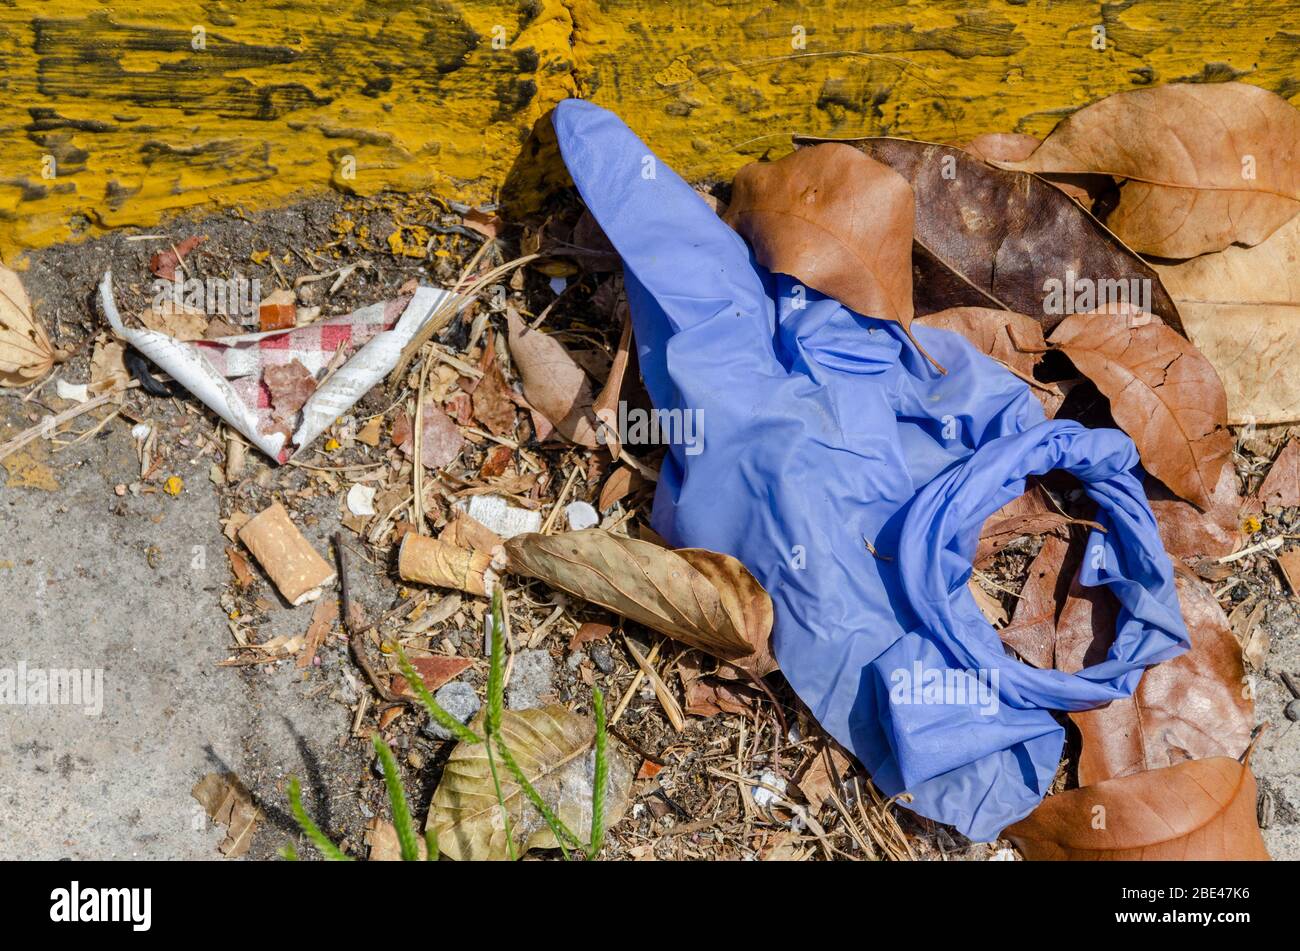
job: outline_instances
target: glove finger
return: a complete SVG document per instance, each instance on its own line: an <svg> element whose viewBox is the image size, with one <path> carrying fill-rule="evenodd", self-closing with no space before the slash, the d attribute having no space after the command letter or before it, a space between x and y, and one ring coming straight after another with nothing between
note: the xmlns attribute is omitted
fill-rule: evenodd
<svg viewBox="0 0 1300 951"><path fill-rule="evenodd" d="M743 239L724 223L695 191L664 163L614 114L583 100L565 100L555 108L553 122L565 164L589 209L622 258L643 376L656 406L673 406L679 402L671 377L683 378L706 368L716 375L722 368L741 379L746 372L768 377L781 370L773 352L774 307L763 277Z"/></svg>

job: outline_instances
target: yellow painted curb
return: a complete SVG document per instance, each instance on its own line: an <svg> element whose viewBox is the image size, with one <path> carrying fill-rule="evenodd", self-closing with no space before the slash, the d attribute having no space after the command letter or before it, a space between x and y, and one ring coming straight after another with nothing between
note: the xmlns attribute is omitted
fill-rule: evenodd
<svg viewBox="0 0 1300 951"><path fill-rule="evenodd" d="M951 142L989 131L1047 132L1068 111L1115 91L1176 80L1240 78L1300 101L1300 1L1136 0L1127 3L858 0L788 3L771 0L535 0L531 2L350 0L183 4L153 0L112 7L90 0L20 1L0 7L0 250L2 256L123 226L151 227L172 212L280 206L333 188L363 194L434 189L470 200L535 196L538 187L564 179L554 158L529 135L553 103L576 93L616 110L667 161L689 179L725 176L758 155L783 153L792 131L831 135L888 133Z"/></svg>

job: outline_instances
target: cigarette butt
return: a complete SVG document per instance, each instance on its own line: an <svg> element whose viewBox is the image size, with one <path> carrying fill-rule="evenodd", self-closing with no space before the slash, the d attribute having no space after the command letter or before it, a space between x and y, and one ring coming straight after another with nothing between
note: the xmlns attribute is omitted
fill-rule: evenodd
<svg viewBox="0 0 1300 951"><path fill-rule="evenodd" d="M409 532L403 538L399 549L398 572L404 580L451 588L482 596L489 592L494 579L491 556L482 552L463 549L439 540Z"/></svg>
<svg viewBox="0 0 1300 951"><path fill-rule="evenodd" d="M278 501L245 523L239 530L238 537L245 544L285 598L295 606L319 598L322 586L333 582L336 573L329 564L312 546L293 523L284 507Z"/></svg>
<svg viewBox="0 0 1300 951"><path fill-rule="evenodd" d="M438 540L458 548L479 551L490 556L504 544L504 539L489 528L463 512L458 512L438 536Z"/></svg>

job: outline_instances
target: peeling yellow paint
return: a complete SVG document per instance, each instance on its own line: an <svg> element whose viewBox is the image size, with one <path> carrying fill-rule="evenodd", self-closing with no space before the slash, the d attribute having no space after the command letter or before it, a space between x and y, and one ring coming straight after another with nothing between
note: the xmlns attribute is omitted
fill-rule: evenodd
<svg viewBox="0 0 1300 951"><path fill-rule="evenodd" d="M8 476L5 487L11 489L34 489L50 492L58 491L60 487L56 475L48 464L49 456L48 448L43 444L35 444L9 455L0 464L5 470Z"/></svg>
<svg viewBox="0 0 1300 951"><path fill-rule="evenodd" d="M756 156L784 152L792 131L826 135L885 133L951 141L990 131L1046 132L1067 111L1110 93L1150 83L1241 78L1296 100L1300 92L1300 0L1129 0L1125 3L937 0L712 0L340 0L251 3L216 0L197 7L151 0L116 7L97 0L11 0L0 14L0 255L127 226L152 227L169 213L284 204L332 188L356 194L434 189L470 200L525 197L564 179L539 121L558 99L577 94L617 110L662 157L690 179L727 175Z"/></svg>

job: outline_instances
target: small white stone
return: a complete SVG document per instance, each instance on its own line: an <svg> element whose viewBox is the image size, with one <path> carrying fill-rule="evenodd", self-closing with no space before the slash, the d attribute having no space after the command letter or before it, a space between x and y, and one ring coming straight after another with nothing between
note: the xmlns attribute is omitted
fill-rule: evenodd
<svg viewBox="0 0 1300 951"><path fill-rule="evenodd" d="M759 778L759 782L764 785L754 787L752 796L755 806L766 809L784 795L787 785L786 781L771 771L764 771ZM781 795L772 791L773 789L779 790Z"/></svg>
<svg viewBox="0 0 1300 951"><path fill-rule="evenodd" d="M347 496L347 506L352 515L359 516L372 516L376 513L373 504L377 487L358 483L353 485L349 490Z"/></svg>
<svg viewBox="0 0 1300 951"><path fill-rule="evenodd" d="M56 392L58 397L62 399L83 403L89 399L87 384L72 384L60 378L56 382Z"/></svg>
<svg viewBox="0 0 1300 951"><path fill-rule="evenodd" d="M565 510L570 530L577 531L593 528L600 523L599 515L592 505L584 501L574 501L567 505Z"/></svg>

